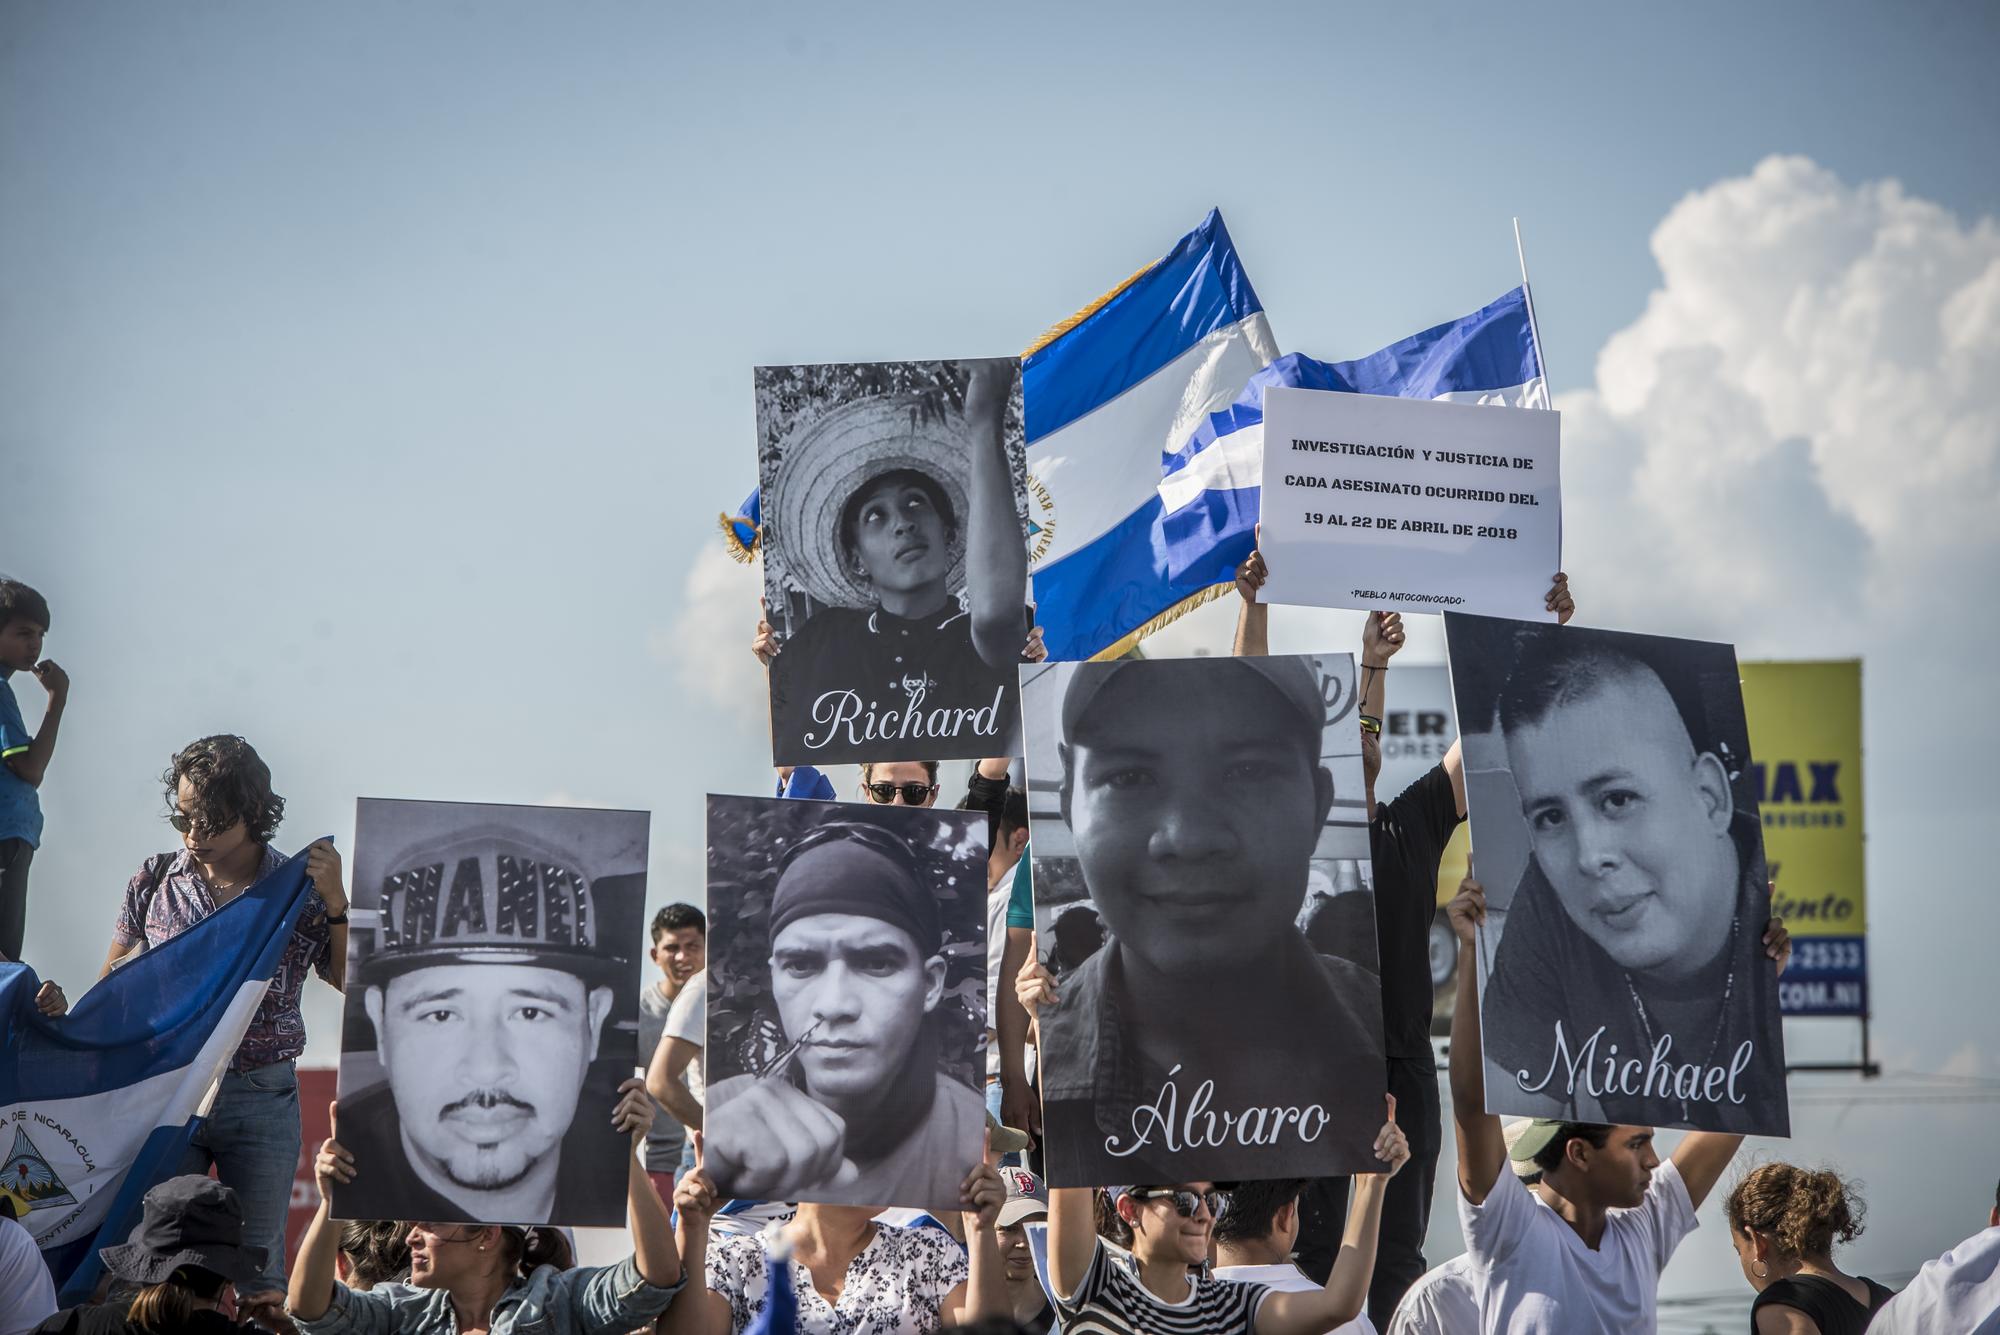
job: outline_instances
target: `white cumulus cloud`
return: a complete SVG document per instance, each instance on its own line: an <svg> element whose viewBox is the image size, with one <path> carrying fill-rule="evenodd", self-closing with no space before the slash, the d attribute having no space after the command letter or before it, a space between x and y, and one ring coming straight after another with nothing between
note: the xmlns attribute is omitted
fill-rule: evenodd
<svg viewBox="0 0 2000 1335"><path fill-rule="evenodd" d="M1864 652L1904 637L1985 653L1993 647L1993 618L1969 610L1983 607L2000 552L2000 330L2000 231L1990 217L1967 223L1889 180L1851 186L1805 157L1777 156L1680 200L1651 236L1662 279L1640 316L1600 350L1593 389L1563 396L1566 559L1595 622L1737 640L1747 653L1800 656Z"/></svg>
<svg viewBox="0 0 2000 1335"><path fill-rule="evenodd" d="M765 674L750 652L762 587L761 566L734 561L718 540L702 548L684 579L680 604L670 625L648 635L648 650L655 659L671 667L682 684L701 702L745 719L764 719L768 702Z"/></svg>

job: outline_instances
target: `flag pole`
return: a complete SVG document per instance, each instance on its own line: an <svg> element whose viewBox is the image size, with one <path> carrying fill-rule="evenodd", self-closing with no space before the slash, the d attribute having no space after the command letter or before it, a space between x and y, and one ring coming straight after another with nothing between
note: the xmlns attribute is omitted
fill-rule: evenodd
<svg viewBox="0 0 2000 1335"><path fill-rule="evenodd" d="M1514 235L1531 333L1544 384L1544 397L1552 403L1552 393L1543 345L1535 312L1531 286L1526 265L1519 218L1515 216L1512 221Z"/></svg>

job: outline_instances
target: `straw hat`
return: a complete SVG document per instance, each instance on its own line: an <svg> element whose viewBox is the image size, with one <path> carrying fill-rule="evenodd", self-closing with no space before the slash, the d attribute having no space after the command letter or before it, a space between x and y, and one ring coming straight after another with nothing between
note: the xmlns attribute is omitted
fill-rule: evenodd
<svg viewBox="0 0 2000 1335"><path fill-rule="evenodd" d="M842 507L856 491L884 473L904 468L925 474L938 484L954 510L947 587L956 592L965 583L965 533L970 465L962 417L956 408L946 407L942 417L927 409L924 395L876 395L844 403L808 419L784 444L777 476L763 502L765 550L782 551L791 576L816 602L859 609L876 605L874 590L845 560L839 530Z"/></svg>

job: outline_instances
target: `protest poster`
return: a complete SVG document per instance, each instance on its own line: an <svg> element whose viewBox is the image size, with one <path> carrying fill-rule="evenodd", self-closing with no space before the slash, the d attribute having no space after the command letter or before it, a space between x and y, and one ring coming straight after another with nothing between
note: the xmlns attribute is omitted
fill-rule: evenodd
<svg viewBox="0 0 2000 1335"><path fill-rule="evenodd" d="M1839 661L1743 663L1742 688L1756 761L1750 768L1751 786L1759 801L1765 850L1773 883L1773 916L1783 917L1794 939L1794 953L1778 988L1786 1015L1859 1016L1868 1014L1860 660Z"/></svg>
<svg viewBox="0 0 2000 1335"><path fill-rule="evenodd" d="M1487 894L1488 916L1477 950L1488 1112L1783 1136L1790 1132L1776 970L1761 944L1771 902L1735 652L1730 645L1446 613L1445 630L1457 716L1461 720L1475 871Z"/></svg>
<svg viewBox="0 0 2000 1335"><path fill-rule="evenodd" d="M1436 613L1448 609L1537 620L1553 619L1543 604L1553 574L1560 569L1561 513L1558 446L1560 415L1552 411L1274 386L1265 391L1260 547L1271 573L1262 595L1266 601L1369 610Z"/></svg>
<svg viewBox="0 0 2000 1335"><path fill-rule="evenodd" d="M705 1170L722 1198L909 1207L943 1215L961 1208L960 1183L981 1159L985 1135L984 1064L988 823L985 812L709 795L707 810L708 897Z"/></svg>
<svg viewBox="0 0 2000 1335"><path fill-rule="evenodd" d="M332 1191L333 1217L497 1224L618 1227L624 1224L630 1138L611 1124L619 1086L635 1070L649 820L646 812L362 798L358 801L336 1137L354 1156L356 1177Z"/></svg>
<svg viewBox="0 0 2000 1335"><path fill-rule="evenodd" d="M1372 1169L1372 1140L1382 1124L1386 1080L1369 843L1351 655L1054 663L1023 671L1037 937L1059 998L1039 1015L1045 1166L1054 1186L1323 1176Z"/></svg>
<svg viewBox="0 0 2000 1335"><path fill-rule="evenodd" d="M1018 753L1018 667L1028 640L1027 499L1019 362L1010 359L761 367L755 373L766 616L778 648L769 671L774 762L785 765L896 759L968 759Z"/></svg>

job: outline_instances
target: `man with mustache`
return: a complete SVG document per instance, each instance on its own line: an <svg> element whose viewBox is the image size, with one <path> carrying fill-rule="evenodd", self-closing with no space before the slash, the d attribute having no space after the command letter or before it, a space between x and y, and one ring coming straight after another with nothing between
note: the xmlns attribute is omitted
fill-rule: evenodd
<svg viewBox="0 0 2000 1335"><path fill-rule="evenodd" d="M385 878L376 948L360 965L365 1007L387 1083L343 1104L343 1142L366 1172L338 1204L345 1217L395 1216L469 1222L588 1223L591 1204L618 1195L578 1164L618 1163L601 1146L621 1140L608 1119L576 1112L612 1105L619 1074L593 1071L621 962L601 952L595 938L598 919L588 880L556 852L530 846L510 833L472 833L391 863L404 869Z"/></svg>
<svg viewBox="0 0 2000 1335"><path fill-rule="evenodd" d="M772 894L769 924L771 993L790 1058L762 1073L733 1076L709 1086L704 1129L707 1174L723 1197L918 1207L940 1214L958 1208L963 1165L979 1153L987 1119L982 1095L939 1070L935 1015L944 999L946 964L940 908L903 836L882 825L837 819L817 827L787 851Z"/></svg>

